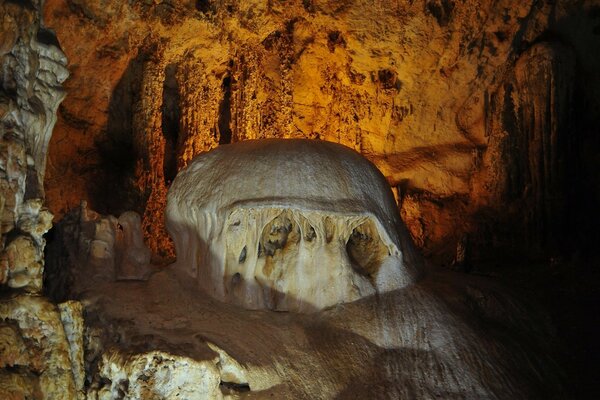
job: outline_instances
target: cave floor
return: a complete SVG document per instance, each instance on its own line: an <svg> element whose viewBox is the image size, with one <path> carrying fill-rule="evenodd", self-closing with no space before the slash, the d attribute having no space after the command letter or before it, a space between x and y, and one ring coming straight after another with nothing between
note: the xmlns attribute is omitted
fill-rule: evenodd
<svg viewBox="0 0 600 400"><path fill-rule="evenodd" d="M485 263L478 266L476 274L489 277L505 287L511 287L519 298L525 297L534 302L547 313L557 340L555 349L559 360L567 375L567 387L571 398L584 399L600 398L600 381L597 367L600 363L600 315L598 311L600 302L600 260L579 256L567 260L558 258L549 260L524 263Z"/></svg>
<svg viewBox="0 0 600 400"><path fill-rule="evenodd" d="M238 362L247 381L241 385L223 380L221 386L223 393L233 393L235 398L446 398L536 398L542 395L554 398L562 393L561 368L552 360L557 343L546 315L539 312L535 304L516 299L508 288L485 277L432 269L421 282L412 287L338 306L313 314L246 310L213 300L198 290L193 280L183 276L171 267L157 269L148 281L88 282L80 288L78 297L85 305L86 325L97 332L103 348L113 348L127 355L157 350L196 360L214 360L216 347ZM90 353L88 369L98 361Z"/></svg>

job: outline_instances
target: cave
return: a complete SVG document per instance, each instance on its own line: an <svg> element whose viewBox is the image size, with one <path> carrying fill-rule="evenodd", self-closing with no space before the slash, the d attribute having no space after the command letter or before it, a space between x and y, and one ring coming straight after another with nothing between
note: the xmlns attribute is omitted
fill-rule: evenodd
<svg viewBox="0 0 600 400"><path fill-rule="evenodd" d="M176 0L133 2L86 0L0 0L0 399L148 399L600 399L598 336L600 205L600 7L596 0L426 0L404 1L278 0Z"/></svg>

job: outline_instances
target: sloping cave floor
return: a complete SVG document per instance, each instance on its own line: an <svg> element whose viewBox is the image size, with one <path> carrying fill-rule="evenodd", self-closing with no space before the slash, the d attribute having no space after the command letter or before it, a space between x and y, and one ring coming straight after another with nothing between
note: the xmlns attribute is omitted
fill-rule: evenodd
<svg viewBox="0 0 600 400"><path fill-rule="evenodd" d="M546 260L494 263L490 262L478 264L471 272L495 282L502 287L510 288L518 298L525 298L537 304L540 310L546 313L552 330L556 336L555 356L566 376L566 386L571 399L587 399L600 398L600 382L598 368L600 361L600 316L599 312L600 300L600 261L596 255L582 255L575 252L573 256L562 258L551 258Z"/></svg>
<svg viewBox="0 0 600 400"><path fill-rule="evenodd" d="M597 318L592 304L598 290L590 280L581 287L571 286L580 283L565 265L554 265L551 271L545 264L504 266L479 265L469 274L430 267L424 280L413 287L339 306L313 314L245 310L213 300L198 290L194 282L171 267L157 267L148 281L101 281L90 279L79 283L75 297L84 303L86 325L100 336L104 348L114 347L130 353L157 350L201 360L215 357L207 342L214 343L247 369L250 390L238 393L241 398L486 398L492 392L499 398L586 398L598 390L592 359L584 335L598 333ZM88 367L94 375L94 354L88 354Z"/></svg>

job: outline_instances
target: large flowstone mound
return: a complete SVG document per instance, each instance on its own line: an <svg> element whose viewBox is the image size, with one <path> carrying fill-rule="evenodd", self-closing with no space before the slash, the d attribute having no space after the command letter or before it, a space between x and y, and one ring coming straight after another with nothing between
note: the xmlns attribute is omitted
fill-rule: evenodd
<svg viewBox="0 0 600 400"><path fill-rule="evenodd" d="M167 227L175 242L179 266L195 277L202 288L217 299L255 309L310 311L403 287L414 281L418 268L389 186L375 166L356 152L342 145L324 141L275 139L243 142L223 146L199 156L185 169L178 174L169 191L166 213Z"/></svg>

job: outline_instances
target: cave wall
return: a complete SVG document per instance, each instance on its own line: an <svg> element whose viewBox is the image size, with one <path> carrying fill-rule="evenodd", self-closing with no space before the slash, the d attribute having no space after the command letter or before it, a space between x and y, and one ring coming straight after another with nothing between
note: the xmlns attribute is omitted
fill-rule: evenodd
<svg viewBox="0 0 600 400"><path fill-rule="evenodd" d="M142 213L147 242L157 255L169 256L173 254L162 225L166 191L177 169L184 167L196 154L226 143L255 138L314 138L342 143L362 153L380 168L396 193L401 212L414 239L426 254L448 264L462 252L479 258L498 254L541 255L563 243L562 235L581 216L572 209L584 191L591 207L598 195L598 185L589 185L581 176L593 179L598 156L578 157L577 150L597 146L598 75L598 7L591 1L412 1L226 1L98 2L82 0L49 0L43 10L48 25L54 27L70 62L71 79L65 84L69 95L60 107L56 131L51 143L46 184L49 207L60 216L86 198L93 209L115 215L129 208Z"/></svg>

